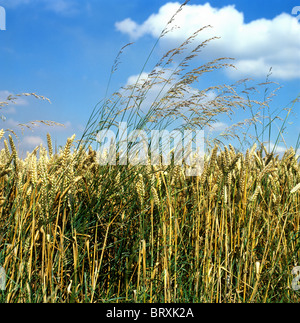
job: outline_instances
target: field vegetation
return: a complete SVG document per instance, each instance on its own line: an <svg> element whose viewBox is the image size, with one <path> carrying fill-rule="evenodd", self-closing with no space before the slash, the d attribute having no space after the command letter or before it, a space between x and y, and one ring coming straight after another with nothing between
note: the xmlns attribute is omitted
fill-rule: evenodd
<svg viewBox="0 0 300 323"><path fill-rule="evenodd" d="M255 87L249 84L250 80L242 80L232 85L216 85L197 91L192 86L203 74L225 68L233 68L231 58L220 58L191 69L190 64L215 37L193 46L197 37L206 26L198 30L180 46L166 53L146 77L102 100L93 110L81 137L71 136L63 147L53 147L51 135L47 134L47 147L39 146L22 159L16 148L14 131L1 129L0 135L4 147L0 152L0 264L7 273L6 289L0 292L0 302L178 302L300 302L300 293L292 288L292 269L300 263L300 169L298 151L299 141L280 155L276 150L298 98L282 110L271 111L270 105L274 92L267 91L272 84L267 76L266 82ZM146 165L100 165L97 156L99 149L96 139L100 130L116 130L119 121L126 121L130 129L142 129L149 134L151 130L171 129L174 120L181 120L176 129L210 129L225 116L231 117L241 111L249 116L230 126L216 137L206 137L206 150L202 172L197 176L185 176L189 165L175 165L172 153L170 165L151 165L150 155ZM159 86L161 90L147 110L142 107L150 90ZM154 47L171 30L172 22L184 7L185 2L168 23ZM282 122L272 148L266 144L274 134L273 125L275 121ZM257 87L265 89L262 102L250 98L259 91ZM116 72L125 45L113 64L111 76ZM153 49L139 75L144 75ZM13 97L0 104L4 107ZM117 150L117 162L121 154ZM31 94L41 99L46 98Z"/></svg>

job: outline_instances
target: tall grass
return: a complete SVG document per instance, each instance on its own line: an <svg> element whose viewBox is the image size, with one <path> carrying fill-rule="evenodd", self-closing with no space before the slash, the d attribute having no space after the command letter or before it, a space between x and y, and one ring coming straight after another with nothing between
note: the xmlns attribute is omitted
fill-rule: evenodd
<svg viewBox="0 0 300 323"><path fill-rule="evenodd" d="M74 134L57 153L53 151L51 135L47 135L47 149L41 145L28 154L24 160L19 158L12 136L3 130L0 134L5 146L0 153L0 264L6 270L7 280L6 289L0 293L1 302L228 302L299 302L299 292L291 289L292 269L299 263L299 207L299 184L300 180L299 159L292 147L280 157L266 148L262 134L270 129L275 116L266 113L268 123L264 122L264 109L268 109L269 97L265 96L263 103L250 98L253 90L244 79L232 85L218 85L196 91L191 85L204 74L223 68L232 68L231 58L221 58L189 70L190 62L216 37L191 47L202 27L178 47L166 53L143 81L142 76L156 44L149 55L137 81L102 101L94 108L82 137L76 143ZM218 137L208 139L203 171L199 176L189 177L184 174L189 165L151 165L149 156L148 165L98 165L96 136L102 130L115 130L119 121L126 121L130 129L144 129L148 134L151 130L172 127L174 118L182 121L178 129L205 129L211 127L225 115L230 116L239 110L250 111L250 117L233 125ZM239 151L231 144L225 144L226 140L244 141L254 126L256 136L246 151ZM159 85L161 90L147 109L143 107L151 90ZM172 22L187 2L174 15L157 41L171 31ZM114 74L118 65L119 54L112 69ZM287 110L284 126L291 110Z"/></svg>

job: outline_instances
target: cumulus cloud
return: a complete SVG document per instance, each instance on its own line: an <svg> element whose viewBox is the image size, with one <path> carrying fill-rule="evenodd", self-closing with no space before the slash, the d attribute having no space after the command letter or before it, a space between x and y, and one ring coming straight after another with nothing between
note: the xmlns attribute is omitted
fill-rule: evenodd
<svg viewBox="0 0 300 323"><path fill-rule="evenodd" d="M16 114L16 110L15 107L11 106L7 106L3 108L1 112L2 113L6 115L11 114Z"/></svg>
<svg viewBox="0 0 300 323"><path fill-rule="evenodd" d="M149 77L149 73L143 72L141 75L137 74L129 76L124 88L134 85L138 82L137 88L141 89L145 88L145 92L138 92L135 89L137 97L142 97L142 102L137 101L135 102L140 103L140 109L146 113L151 107L156 109L154 103L160 103L156 108L169 110L168 109L171 103L187 100L187 101L191 100L191 97L197 97L197 104L207 105L208 106L216 99L217 95L216 91L210 89L203 93L198 89L192 86L188 86L184 89L187 91L182 91L178 98L172 97L169 98L167 92L171 90L172 87L176 86L176 83L180 81L180 76L172 74L172 69L162 69L158 66L156 70L159 75L160 73L160 78L153 83L153 75ZM180 108L176 108L177 112L182 113L187 117L192 117L192 111L190 106L181 106ZM210 128L210 131L222 131L228 126L224 123L217 123ZM131 94L131 88L128 94ZM165 100L166 96L169 99ZM133 104L132 100L131 104Z"/></svg>
<svg viewBox="0 0 300 323"><path fill-rule="evenodd" d="M56 125L51 126L41 123L35 121L33 125L30 120L28 123L28 120L24 121L17 120L13 118L8 118L3 122L0 121L0 128L11 129L21 138L25 137L29 133L36 137L37 136L42 138L46 138L47 131L55 136L60 137L73 132L74 128L71 122L67 121L64 123L64 127ZM28 136L31 137L31 135Z"/></svg>
<svg viewBox="0 0 300 323"><path fill-rule="evenodd" d="M151 106L156 100L157 103L170 88L171 88L172 84L166 84L165 88L163 90L162 88L162 84L152 84L145 94L141 103L140 107L142 111L147 112ZM138 74L129 76L128 78L125 87L136 84L137 80L140 88L148 79L148 77L149 73L144 72L140 75ZM164 76L166 77L171 76L165 74Z"/></svg>
<svg viewBox="0 0 300 323"><path fill-rule="evenodd" d="M216 122L212 124L211 125L208 129L209 132L220 132L224 131L228 128L228 124L227 124L223 122L218 122L220 121Z"/></svg>
<svg viewBox="0 0 300 323"><path fill-rule="evenodd" d="M28 104L28 101L23 97L16 97L15 94L7 90L3 90L1 91L0 92L0 102L10 102L6 100L9 97L16 98L14 101L13 99L14 105L23 106Z"/></svg>
<svg viewBox="0 0 300 323"><path fill-rule="evenodd" d="M285 147L278 144L275 145L274 142L270 141L265 143L265 147L271 151L275 150L274 151L274 153L279 155L281 156L286 152L284 151L288 150L288 147Z"/></svg>
<svg viewBox="0 0 300 323"><path fill-rule="evenodd" d="M21 128L20 126L20 122L10 118L3 123L0 128L8 129L12 129L17 136L16 144L18 152L23 159L26 155L26 151L31 152L35 148L41 144L47 148L47 138L46 134L49 133L51 134L53 145L65 145L67 138L71 137L74 130L70 122L66 121L66 127L58 127L60 126L51 127L41 124L35 127L34 126L29 129L25 127ZM0 143L0 149L4 148L3 147L3 139Z"/></svg>
<svg viewBox="0 0 300 323"><path fill-rule="evenodd" d="M8 119L7 120L6 118L5 123L2 124L1 127L5 126L6 128L13 129L17 129L17 128L19 124L19 122L11 118Z"/></svg>
<svg viewBox="0 0 300 323"><path fill-rule="evenodd" d="M141 84L147 80L149 73L143 72L141 75L137 74L136 75L132 75L127 79L126 86L133 85L139 80L139 84Z"/></svg>
<svg viewBox="0 0 300 323"><path fill-rule="evenodd" d="M8 104L1 107L1 114L7 115L8 114L14 114L16 113L16 109L15 106L23 106L28 104L27 100L25 98L21 97L15 97L15 95L7 90L3 90L1 91L0 92L0 103L7 102ZM10 101L6 99L9 97L17 99L16 100Z"/></svg>
<svg viewBox="0 0 300 323"><path fill-rule="evenodd" d="M163 47L177 46L201 27L210 25L214 28L207 28L198 35L197 40L201 41L217 35L221 38L210 43L205 52L206 57L231 57L236 58L235 65L239 70L225 70L233 78L245 76L265 77L271 66L274 77L282 79L295 79L300 77L299 71L300 57L300 44L299 40L300 30L300 24L295 16L283 13L271 19L259 19L246 23L243 12L239 12L233 4L219 8L212 7L210 3L196 5L188 4L183 9L176 17L173 23L180 27L166 34L161 40ZM128 35L131 39L136 40L145 35L150 35L155 38L159 37L166 24L181 4L169 2L162 6L157 13L152 14L140 25L130 18L115 23L116 30Z"/></svg>
<svg viewBox="0 0 300 323"><path fill-rule="evenodd" d="M33 149L41 144L45 147L46 147L45 141L39 136L25 136L22 141L22 143L25 147L32 148L34 148Z"/></svg>

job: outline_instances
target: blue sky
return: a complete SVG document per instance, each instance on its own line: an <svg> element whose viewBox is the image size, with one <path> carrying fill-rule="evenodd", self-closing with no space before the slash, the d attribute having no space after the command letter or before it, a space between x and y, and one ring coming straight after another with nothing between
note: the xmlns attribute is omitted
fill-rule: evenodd
<svg viewBox="0 0 300 323"><path fill-rule="evenodd" d="M19 149L24 150L31 150L41 142L46 143L46 133L50 132L57 144L62 145L74 132L79 139L94 106L104 96L112 65L121 47L132 40L134 45L126 48L121 58L122 63L114 75L110 90L115 91L126 84L138 74L154 43L170 17L179 6L178 2L158 0L132 0L128 1L114 0L0 0L0 4L6 11L6 30L0 30L0 102L10 94L27 93L33 92L51 99L51 103L28 97L22 97L13 104L1 110L7 121L0 121L0 128L18 129L17 124L37 120L52 120L65 124L64 128L60 127L50 128L42 125L33 131L27 130L20 136ZM277 82L283 87L272 100L271 109L282 109L300 94L300 23L292 12L293 7L300 6L300 0L247 1L243 0L221 1L213 0L209 1L191 0L180 14L176 23L181 27L162 39L153 55L153 64L144 72L149 72L164 52L179 44L194 31L209 23L214 27L212 32L202 36L221 36L221 39L206 48L201 57L204 60L225 56L234 57L237 71L218 72L208 77L205 81L217 84L231 84L241 78L252 77L256 83L264 82L271 66L272 69L271 81ZM293 124L289 125L285 138L287 146L294 146L300 131L299 116L295 114L290 117ZM226 121L221 119L216 128L226 125ZM280 143L278 150L284 149L284 143ZM204 80L198 83L200 87L205 86ZM263 89L257 97L263 99ZM295 112L299 112L299 103L295 107Z"/></svg>

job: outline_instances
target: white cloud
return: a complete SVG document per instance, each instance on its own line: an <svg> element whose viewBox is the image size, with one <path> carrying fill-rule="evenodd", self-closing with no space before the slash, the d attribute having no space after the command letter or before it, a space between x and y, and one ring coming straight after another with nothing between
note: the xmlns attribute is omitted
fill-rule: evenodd
<svg viewBox="0 0 300 323"><path fill-rule="evenodd" d="M138 75L133 75L129 77L128 77L127 81L126 86L130 85L134 85L138 80L139 78L139 83L141 84L145 81L147 80L149 73L143 72L141 75L137 74Z"/></svg>
<svg viewBox="0 0 300 323"><path fill-rule="evenodd" d="M3 123L1 127L3 128L3 127L11 129L16 129L18 126L19 122L11 118L8 119L7 120L6 118L5 123Z"/></svg>
<svg viewBox="0 0 300 323"><path fill-rule="evenodd" d="M162 84L151 84L151 85L150 89L146 90L146 94L145 92L144 95L138 94L139 98L143 97L140 107L142 111L147 112L151 106L154 102L158 102L166 93L171 87L174 82L171 84L166 84L165 88L163 90L162 88ZM134 85L138 80L139 79L139 88L143 85L145 81L147 81L149 73L144 72L139 76L139 74L128 77L125 87L132 85ZM164 77L168 78L170 75L170 71L165 71L165 73ZM128 94L131 94L129 90ZM133 104L133 101L130 103ZM150 80L150 82L154 79Z"/></svg>
<svg viewBox="0 0 300 323"><path fill-rule="evenodd" d="M270 142L266 142L265 145L265 146L268 150L273 151L273 149L275 154L280 154L278 155L282 156L286 150L288 150L288 148L283 146L281 146L277 144L276 143L276 147L275 145L271 140Z"/></svg>
<svg viewBox="0 0 300 323"><path fill-rule="evenodd" d="M15 94L7 90L4 90L0 91L0 102L10 102L6 99L10 96L14 98L16 98L16 100L12 100L15 102L12 104L19 106L23 106L28 104L27 100L23 97L16 97Z"/></svg>
<svg viewBox="0 0 300 323"><path fill-rule="evenodd" d="M166 34L160 41L165 50L177 46L201 27L208 25L214 26L202 31L197 38L197 42L215 36L220 36L222 39L215 40L208 45L203 54L205 58L228 57L236 58L235 64L239 71L225 69L229 76L236 78L244 76L266 77L271 66L274 77L282 79L295 79L300 77L299 71L300 57L300 44L299 40L300 30L300 24L295 17L285 13L280 14L272 19L259 19L246 23L244 19L244 14L236 9L234 5L230 5L219 8L214 8L208 3L201 5L186 5L176 17L173 23L180 27ZM130 17L115 24L117 30L128 35L135 40L147 34L157 38L171 17L181 5L177 2L173 3L169 2L162 6L157 13L153 14L141 24L136 23Z"/></svg>
<svg viewBox="0 0 300 323"><path fill-rule="evenodd" d="M10 114L15 114L16 112L16 111L15 107L11 106L7 106L3 108L1 108L1 114L2 112L4 116Z"/></svg>
<svg viewBox="0 0 300 323"><path fill-rule="evenodd" d="M228 124L227 124L223 122L214 122L216 123L212 123L210 127L208 129L209 132L221 132L227 129L225 128L228 128Z"/></svg>
<svg viewBox="0 0 300 323"><path fill-rule="evenodd" d="M144 34L145 28L143 28L129 18L126 19L120 22L117 22L115 25L118 30L124 33L129 35L132 39L136 39L141 37Z"/></svg>
<svg viewBox="0 0 300 323"><path fill-rule="evenodd" d="M7 102L8 104L1 107L0 108L1 112L4 116L8 114L14 114L16 113L16 109L15 106L24 106L28 104L27 100L26 99L22 97L18 97L16 98L14 94L6 90L2 90L1 92L0 90L0 103ZM11 103L13 102L6 99L10 96L17 99L12 101L15 103Z"/></svg>
<svg viewBox="0 0 300 323"><path fill-rule="evenodd" d="M12 119L14 118L8 118L3 122L1 123L1 127L0 129L3 128L11 129L21 134L22 131L29 131L34 132L36 136L37 134L45 137L47 132L51 133L60 134L67 133L71 131L73 131L73 126L69 120L64 123L64 127L57 125L49 126L39 122L37 122L33 120L23 120L23 121ZM29 126L31 128L27 128L25 125ZM31 124L31 121L35 122L33 123L35 124ZM19 125L24 125L22 126Z"/></svg>
<svg viewBox="0 0 300 323"><path fill-rule="evenodd" d="M33 148L33 149L41 144L45 147L46 147L45 142L40 136L25 136L22 141L22 145L23 145L27 148Z"/></svg>
<svg viewBox="0 0 300 323"><path fill-rule="evenodd" d="M216 98L217 94L214 90L210 90L205 93L200 94L198 89L191 86L187 87L185 91L177 95L181 98L175 98L173 93L169 99L167 92L180 81L179 76L171 73L175 72L171 69L162 69L157 66L156 70L160 77L154 81L154 77L153 75L149 77L149 73L144 72L139 76L138 74L128 77L125 87L135 85L138 80L138 89L144 88L144 91L138 92L135 88L135 95L143 100L140 105L141 110L146 113L151 107L157 109L163 109L159 112L166 111L171 108L172 110L171 104L181 101L188 100L193 96L197 96L197 104L208 105ZM178 116L181 112L187 117L192 116L191 106L182 106L179 108L177 107ZM216 123L211 129L211 131L222 131L228 126L223 123ZM131 96L131 89L126 94ZM152 105L159 102L159 106ZM130 105L134 103L132 99ZM140 103L137 99L136 103ZM146 86L143 85L146 81Z"/></svg>

